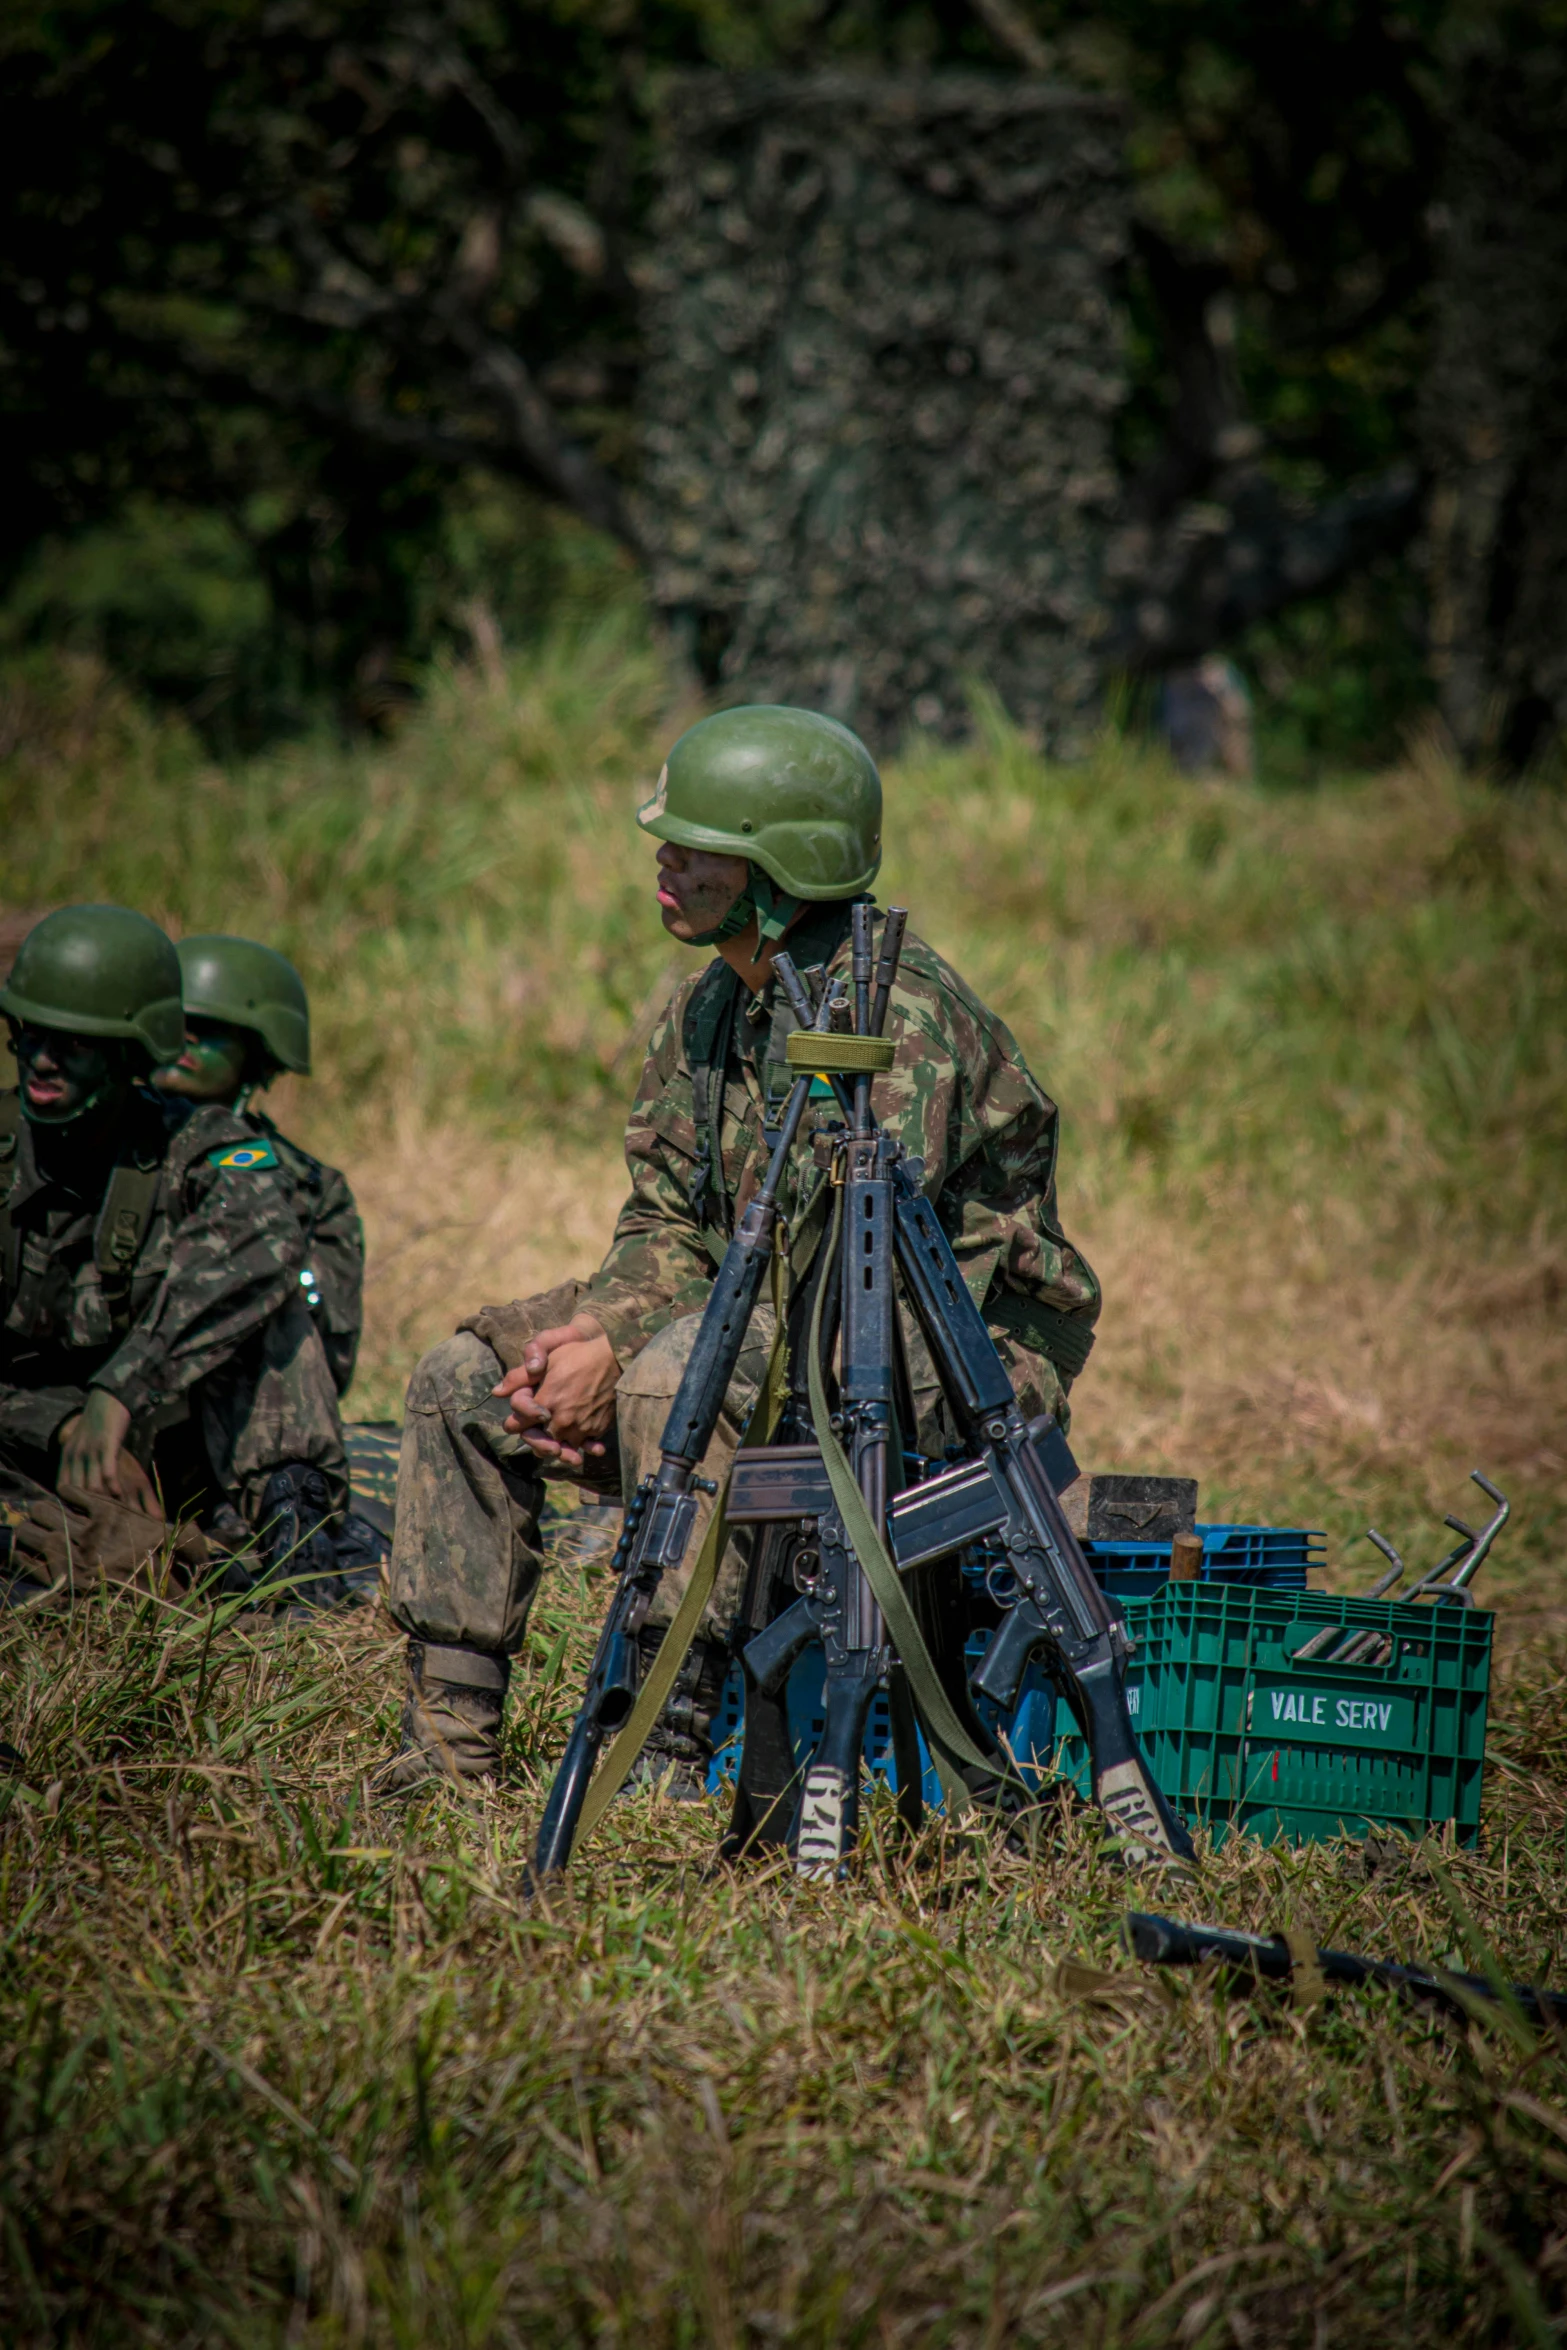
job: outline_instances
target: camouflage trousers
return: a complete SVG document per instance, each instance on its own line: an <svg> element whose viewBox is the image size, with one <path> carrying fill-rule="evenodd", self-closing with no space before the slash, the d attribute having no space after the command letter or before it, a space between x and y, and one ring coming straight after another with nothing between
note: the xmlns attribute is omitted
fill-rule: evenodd
<svg viewBox="0 0 1567 2350"><path fill-rule="evenodd" d="M476 1332L464 1329L423 1356L410 1381L402 1442L389 1596L391 1614L404 1631L427 1642L512 1655L520 1650L544 1562L539 1529L547 1488L525 1440L504 1430L508 1404L491 1393L502 1374L502 1359ZM630 1363L617 1389L616 1424L623 1495L628 1498L643 1475L658 1463L662 1431L702 1319L693 1314L664 1327ZM699 1474L722 1486L762 1381L773 1336L773 1316L763 1308L756 1317ZM726 1638L740 1604L746 1561L740 1547L728 1543L701 1630ZM716 1500L703 1494L682 1570L665 1576L653 1601L649 1622L663 1626L673 1619L698 1555Z"/></svg>
<svg viewBox="0 0 1567 2350"><path fill-rule="evenodd" d="M225 1503L252 1532L258 1528L263 1492L273 1471L290 1463L317 1467L325 1477L334 1514L340 1515L348 1501L348 1472L335 1388L319 1334L303 1301L290 1300L252 1340L190 1390L178 1417L151 1428L132 1426L126 1447L155 1479L170 1520L191 1517L206 1525ZM36 1500L54 1490L54 1452L7 1436L0 1427L0 1525L18 1525ZM87 1391L61 1387L48 1391L63 1421L84 1407Z"/></svg>

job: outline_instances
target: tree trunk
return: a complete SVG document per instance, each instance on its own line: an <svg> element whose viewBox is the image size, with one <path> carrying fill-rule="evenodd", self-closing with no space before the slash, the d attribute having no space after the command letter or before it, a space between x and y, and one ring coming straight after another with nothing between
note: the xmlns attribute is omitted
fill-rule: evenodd
<svg viewBox="0 0 1567 2350"><path fill-rule="evenodd" d="M1433 482L1430 513L1432 654L1442 711L1464 756L1515 772L1537 759L1567 725L1567 143L1567 48L1521 11L1501 20L1468 60L1455 113L1439 232L1435 348L1421 426Z"/></svg>

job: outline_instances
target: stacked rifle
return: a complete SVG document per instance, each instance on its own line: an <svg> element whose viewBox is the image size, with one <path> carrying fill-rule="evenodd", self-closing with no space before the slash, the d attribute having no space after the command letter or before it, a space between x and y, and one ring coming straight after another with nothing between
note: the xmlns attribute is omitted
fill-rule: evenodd
<svg viewBox="0 0 1567 2350"><path fill-rule="evenodd" d="M787 1844L802 1874L833 1878L847 1869L858 1831L862 1747L872 1703L886 1696L900 1812L912 1826L921 1814L918 1726L952 1805L1014 1813L1031 1798L987 1723L1013 1704L1036 1656L1088 1743L1093 1796L1129 1861L1167 1864L1191 1857L1191 1841L1146 1768L1125 1695L1128 1641L1118 1605L1102 1592L1058 1499L1077 1470L1054 1424L1029 1424L920 1179L924 1170L872 1114L873 1079L893 1067L893 1044L883 1033L907 921L903 909L889 910L874 972L871 908L853 908L851 1029L835 1028L844 982L825 984L816 1002L784 952L773 965L797 1024L785 1048L795 1075L762 1182L730 1241L662 1436L660 1463L635 1493L616 1558L616 1587L538 1838L534 1873L541 1879L567 1866L602 1743L630 1718L638 1695L638 1633L662 1576L683 1566L698 1514L699 1474L782 1238L778 1198L816 1076L828 1080L841 1117L813 1141L832 1212L783 1322L787 1401L765 1444L746 1440L719 1503L725 1526L750 1528L745 1729L729 1851ZM900 1288L934 1363L959 1440L940 1461L919 1457L898 1313ZM823 1726L814 1752L798 1765L790 1743L783 1690L797 1656L816 1641L825 1655ZM983 1558L1002 1613L971 1670L963 1560ZM679 1660L659 1654L666 1682Z"/></svg>

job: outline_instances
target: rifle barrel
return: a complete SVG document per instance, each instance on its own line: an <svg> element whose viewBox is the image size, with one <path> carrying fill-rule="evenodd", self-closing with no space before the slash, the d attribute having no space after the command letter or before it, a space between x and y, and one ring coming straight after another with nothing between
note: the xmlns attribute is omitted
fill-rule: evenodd
<svg viewBox="0 0 1567 2350"><path fill-rule="evenodd" d="M892 990L898 970L907 920L907 908L890 907L885 918L881 951L876 972L874 1004L871 1015L869 1033L878 1037L883 1034Z"/></svg>

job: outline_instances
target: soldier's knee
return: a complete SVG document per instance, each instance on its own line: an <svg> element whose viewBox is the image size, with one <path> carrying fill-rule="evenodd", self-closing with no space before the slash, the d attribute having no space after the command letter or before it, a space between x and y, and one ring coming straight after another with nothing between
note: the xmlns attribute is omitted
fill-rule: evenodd
<svg viewBox="0 0 1567 2350"><path fill-rule="evenodd" d="M495 1351L473 1333L464 1331L444 1340L426 1352L415 1366L407 1391L407 1413L451 1417L488 1397L502 1375L502 1365Z"/></svg>
<svg viewBox="0 0 1567 2350"><path fill-rule="evenodd" d="M700 1325L701 1315L687 1315L665 1326L638 1352L621 1377L616 1394L623 1399L642 1397L672 1397L678 1389Z"/></svg>

